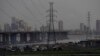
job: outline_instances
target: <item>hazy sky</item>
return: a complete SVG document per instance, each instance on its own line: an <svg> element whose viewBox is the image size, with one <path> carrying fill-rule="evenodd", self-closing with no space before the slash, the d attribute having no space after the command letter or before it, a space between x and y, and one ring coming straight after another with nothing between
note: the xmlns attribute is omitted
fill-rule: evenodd
<svg viewBox="0 0 100 56"><path fill-rule="evenodd" d="M95 23L96 19L100 19L100 0L0 0L0 24L2 27L4 23L10 23L11 21L11 17L22 17L22 19L28 23L28 24L34 28L36 24L37 28L39 28L42 24L46 24L46 20L50 19L45 16L49 14L45 11L49 9L49 2L52 1L54 2L54 9L58 11L57 12L53 14L57 15L57 19L56 17L55 20L63 20L64 22L64 29L75 29L79 28L79 25L81 22L87 24L87 15L89 14L87 14L89 10L91 13L91 24L92 28L95 28ZM54 23L57 25L57 22Z"/></svg>

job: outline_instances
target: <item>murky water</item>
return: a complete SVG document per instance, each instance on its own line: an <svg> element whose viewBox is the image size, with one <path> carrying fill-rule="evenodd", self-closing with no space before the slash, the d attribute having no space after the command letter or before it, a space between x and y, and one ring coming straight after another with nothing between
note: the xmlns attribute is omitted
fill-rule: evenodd
<svg viewBox="0 0 100 56"><path fill-rule="evenodd" d="M100 37L96 38L98 36L100 36L100 35L91 35L91 36L87 38L86 35L68 35L68 39L60 40L57 42L66 42L64 43L69 42L76 42L88 39L100 39Z"/></svg>

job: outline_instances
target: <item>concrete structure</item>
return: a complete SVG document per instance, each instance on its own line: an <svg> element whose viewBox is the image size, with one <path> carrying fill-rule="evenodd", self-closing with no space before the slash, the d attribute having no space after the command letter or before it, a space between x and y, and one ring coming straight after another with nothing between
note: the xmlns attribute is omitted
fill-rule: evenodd
<svg viewBox="0 0 100 56"><path fill-rule="evenodd" d="M12 17L11 26L11 28L13 32L16 31L31 31L32 28L29 26L28 25L24 20L14 17Z"/></svg>
<svg viewBox="0 0 100 56"><path fill-rule="evenodd" d="M46 31L45 26L42 25L40 28L40 31L45 31L45 29Z"/></svg>
<svg viewBox="0 0 100 56"><path fill-rule="evenodd" d="M85 24L84 26L84 30L86 33L87 29L87 26Z"/></svg>
<svg viewBox="0 0 100 56"><path fill-rule="evenodd" d="M80 23L80 31L86 33L89 29L89 27L83 23Z"/></svg>
<svg viewBox="0 0 100 56"><path fill-rule="evenodd" d="M31 31L33 32L4 32L0 33L0 38L2 39L1 43L2 41L2 45L0 46L5 45L12 45L23 44L32 43L36 43L41 42L40 38L44 32L44 36L49 33L50 35L48 36L52 36L54 32L46 32L34 31L35 32ZM62 36L62 38L65 37L67 38L67 34L68 32L67 31L63 32L65 31L62 32L56 31L55 34L56 39L60 33ZM50 40L51 42L53 38L50 38ZM1 37L2 37L3 38L1 38Z"/></svg>
<svg viewBox="0 0 100 56"><path fill-rule="evenodd" d="M58 23L58 25L59 31L63 31L63 21L61 19Z"/></svg>
<svg viewBox="0 0 100 56"><path fill-rule="evenodd" d="M84 29L84 23L80 23L80 31L82 31L83 33Z"/></svg>
<svg viewBox="0 0 100 56"><path fill-rule="evenodd" d="M4 32L10 32L11 30L11 26L7 23L5 23L4 26Z"/></svg>
<svg viewBox="0 0 100 56"><path fill-rule="evenodd" d="M18 31L18 19L16 17L12 17L11 20L12 20L11 23L11 27L12 31Z"/></svg>
<svg viewBox="0 0 100 56"><path fill-rule="evenodd" d="M100 34L100 20L96 20L96 32Z"/></svg>

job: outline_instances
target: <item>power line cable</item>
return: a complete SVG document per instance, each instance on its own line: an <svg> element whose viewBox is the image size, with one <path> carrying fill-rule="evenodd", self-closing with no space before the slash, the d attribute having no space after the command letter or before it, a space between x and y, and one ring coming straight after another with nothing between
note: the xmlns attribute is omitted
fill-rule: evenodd
<svg viewBox="0 0 100 56"><path fill-rule="evenodd" d="M38 0L38 1L41 6L41 8L46 9L42 2L40 1L42 0Z"/></svg>
<svg viewBox="0 0 100 56"><path fill-rule="evenodd" d="M6 1L12 8L16 10L16 13L17 11L19 15L20 13L23 17L27 17L25 15L20 12L20 11L15 8L16 7L12 5L9 1L10 0L6 0Z"/></svg>
<svg viewBox="0 0 100 56"><path fill-rule="evenodd" d="M43 18L44 18L43 14L39 8L37 6L34 0L31 0L32 6L33 4L35 8L42 17L43 15ZM38 21L42 21L44 19L39 19Z"/></svg>
<svg viewBox="0 0 100 56"><path fill-rule="evenodd" d="M34 0L33 1L31 0L32 5L34 5L35 9L39 11L38 12L42 17L43 13L40 12L41 10L40 11L36 4L37 3L33 2Z"/></svg>
<svg viewBox="0 0 100 56"><path fill-rule="evenodd" d="M4 14L10 18L12 17L2 9L0 7L0 11L4 13Z"/></svg>
<svg viewBox="0 0 100 56"><path fill-rule="evenodd" d="M27 7L26 3L22 0L21 0L23 4L27 11L29 11L30 14L36 18L35 14L33 14L33 12Z"/></svg>

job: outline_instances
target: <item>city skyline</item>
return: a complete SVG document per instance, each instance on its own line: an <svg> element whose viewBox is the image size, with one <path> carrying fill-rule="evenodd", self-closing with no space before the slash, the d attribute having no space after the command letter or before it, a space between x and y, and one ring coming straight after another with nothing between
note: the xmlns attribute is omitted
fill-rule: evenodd
<svg viewBox="0 0 100 56"><path fill-rule="evenodd" d="M83 0L85 1L81 0L61 0L63 1L59 0L27 0L29 1L25 0L1 0L0 3L1 4L0 7L0 24L2 27L4 23L11 23L11 17L18 17L24 20L26 21L24 22L27 22L29 26L32 26L34 30L35 27L39 29L41 27L39 26L45 25L47 20L49 20L49 18L45 18L47 17L45 16L49 14L45 11L49 9L49 3L50 1L54 2L54 9L57 10L57 13L54 14L57 15L57 19L56 17L55 20L63 20L64 22L64 29L79 29L79 28L80 23L85 23L86 26L87 24L88 11L92 12L90 13L91 15L91 22L92 28L95 28L96 24L96 20L100 18L99 14L100 15L99 9L100 11L99 3L100 1L98 0Z"/></svg>

